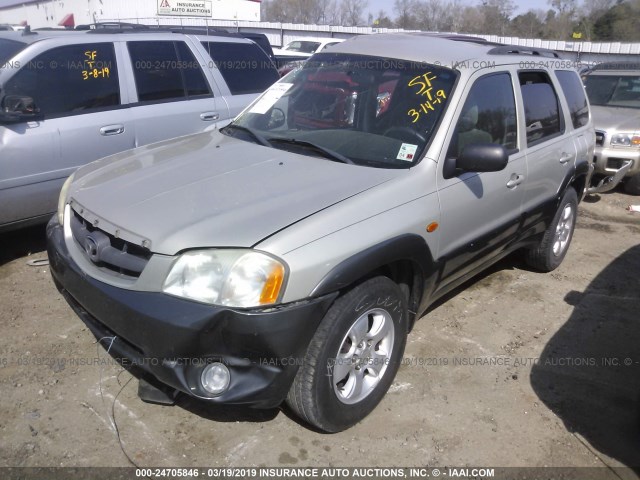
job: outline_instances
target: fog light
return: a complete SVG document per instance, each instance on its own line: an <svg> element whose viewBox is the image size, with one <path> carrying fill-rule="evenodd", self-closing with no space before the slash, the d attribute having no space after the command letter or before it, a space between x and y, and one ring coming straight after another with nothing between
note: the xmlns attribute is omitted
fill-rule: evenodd
<svg viewBox="0 0 640 480"><path fill-rule="evenodd" d="M204 390L209 393L215 395L221 394L228 388L230 381L230 373L228 369L224 364L217 362L207 365L203 370L201 376L201 383Z"/></svg>

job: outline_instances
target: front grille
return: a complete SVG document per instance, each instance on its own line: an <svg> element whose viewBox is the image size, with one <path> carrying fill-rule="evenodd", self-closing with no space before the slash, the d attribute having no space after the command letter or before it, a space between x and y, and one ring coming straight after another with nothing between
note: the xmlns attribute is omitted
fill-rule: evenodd
<svg viewBox="0 0 640 480"><path fill-rule="evenodd" d="M608 158L606 168L609 169L613 169L617 170L621 168L626 161L628 161L627 159L617 158Z"/></svg>
<svg viewBox="0 0 640 480"><path fill-rule="evenodd" d="M148 249L116 237L94 226L72 209L71 224L72 235L88 259L97 266L130 277L138 278L152 255Z"/></svg>
<svg viewBox="0 0 640 480"><path fill-rule="evenodd" d="M601 146L605 145L604 144L605 137L605 133L601 131L596 131L595 136L596 134L596 145Z"/></svg>

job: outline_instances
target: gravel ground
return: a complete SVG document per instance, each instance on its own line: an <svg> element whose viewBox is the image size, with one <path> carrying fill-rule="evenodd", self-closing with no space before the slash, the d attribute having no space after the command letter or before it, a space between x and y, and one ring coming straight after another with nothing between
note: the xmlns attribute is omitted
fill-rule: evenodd
<svg viewBox="0 0 640 480"><path fill-rule="evenodd" d="M114 364L54 288L47 266L29 266L29 260L46 258L42 226L0 236L0 466L130 466L132 462L140 466L466 466L640 467L640 436L638 432L638 393L640 389L640 295L637 278L640 267L640 215L624 211L628 203L640 203L638 199L616 191L582 203L573 243L562 267L548 275L527 270L517 254L503 261L438 304L418 322L408 341L404 364L385 399L371 415L349 431L332 435L317 434L299 423L284 410L258 411L231 408L215 409L182 397L174 407L145 404L137 396L137 380ZM605 478L639 478L633 471L601 470Z"/></svg>

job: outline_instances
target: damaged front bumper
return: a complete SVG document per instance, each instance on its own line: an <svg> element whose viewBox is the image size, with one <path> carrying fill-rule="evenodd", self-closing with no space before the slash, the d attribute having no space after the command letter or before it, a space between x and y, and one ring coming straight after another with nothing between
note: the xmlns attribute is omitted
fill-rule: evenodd
<svg viewBox="0 0 640 480"><path fill-rule="evenodd" d="M272 408L280 404L286 396L317 327L337 294L333 294L267 309L237 309L203 304L174 297L162 293L127 290L103 283L86 274L72 259L66 245L63 230L54 217L47 227L48 252L53 279L59 291L104 347L124 364L143 372L150 381L213 403L243 405L259 408ZM224 392L216 396L207 393L201 384L201 372L211 362L222 362L230 371L230 384Z"/></svg>

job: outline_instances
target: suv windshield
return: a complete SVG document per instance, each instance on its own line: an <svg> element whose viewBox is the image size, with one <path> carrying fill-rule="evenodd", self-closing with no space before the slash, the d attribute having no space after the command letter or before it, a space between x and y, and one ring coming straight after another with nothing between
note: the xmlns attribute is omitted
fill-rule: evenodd
<svg viewBox="0 0 640 480"><path fill-rule="evenodd" d="M21 50L26 47L26 43L10 40L4 39L0 39L0 67L4 66L6 62L7 62Z"/></svg>
<svg viewBox="0 0 640 480"><path fill-rule="evenodd" d="M603 75L595 74L586 76L585 84L590 103L594 105L634 108L640 108L640 75L619 75L611 74Z"/></svg>
<svg viewBox="0 0 640 480"><path fill-rule="evenodd" d="M307 155L322 156L333 160L384 168L409 168L417 162L429 141L445 109L457 75L453 70L437 66L394 59L344 54L318 53L304 67L289 74L269 89L238 117L224 133L246 140Z"/></svg>

